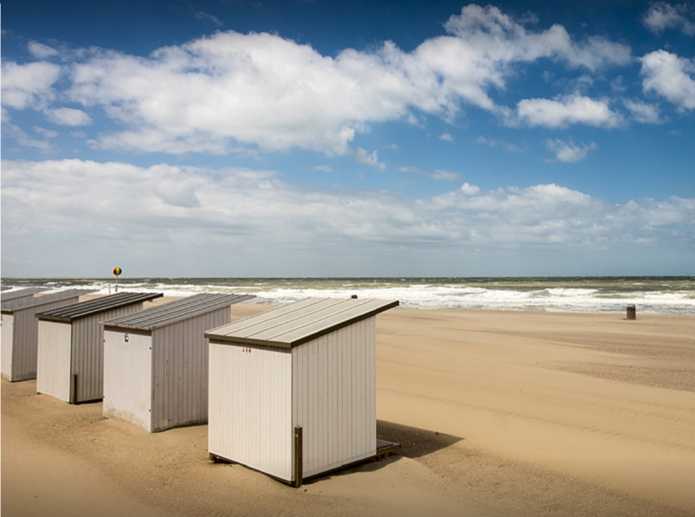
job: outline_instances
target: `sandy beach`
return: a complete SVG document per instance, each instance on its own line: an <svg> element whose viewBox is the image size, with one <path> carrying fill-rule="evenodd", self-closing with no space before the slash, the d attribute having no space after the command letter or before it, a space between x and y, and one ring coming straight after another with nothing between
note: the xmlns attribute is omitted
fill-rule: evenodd
<svg viewBox="0 0 695 517"><path fill-rule="evenodd" d="M12 383L2 380L2 517L102 515L106 516L331 515L535 516L539 515L630 516L695 516L695 317L639 314L635 322L618 313L583 314L571 313L395 309L377 317L377 400L378 438L402 443L401 453L316 479L296 490L243 466L211 463L207 453L207 426L197 426L150 434L133 425L103 418L101 402L73 406L49 396L36 394L36 381ZM272 306L246 303L232 306L232 320L251 315Z"/></svg>

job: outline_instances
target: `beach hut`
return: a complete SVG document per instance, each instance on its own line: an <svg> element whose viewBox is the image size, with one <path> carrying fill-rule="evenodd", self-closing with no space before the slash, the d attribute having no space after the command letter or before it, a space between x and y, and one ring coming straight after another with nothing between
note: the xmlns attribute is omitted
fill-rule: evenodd
<svg viewBox="0 0 695 517"><path fill-rule="evenodd" d="M163 296L163 293L132 293L124 292L37 313L38 327L37 392L50 395L67 402L75 403L99 400L103 399L103 330L100 321L130 314L142 310L143 303Z"/></svg>
<svg viewBox="0 0 695 517"><path fill-rule="evenodd" d="M376 315L399 304L399 302L368 299L330 299L310 298L265 312L206 332L210 345L210 378L208 438L209 453L213 460L222 459L242 464L296 486L304 480L378 455L376 428Z"/></svg>
<svg viewBox="0 0 695 517"><path fill-rule="evenodd" d="M2 301L7 301L19 299L32 297L36 294L47 290L39 287L34 287L32 288L27 288L6 292L2 292L0 295Z"/></svg>
<svg viewBox="0 0 695 517"><path fill-rule="evenodd" d="M37 362L38 321L35 316L38 312L72 304L78 301L80 296L95 292L95 290L72 289L38 296L21 298L7 301L3 300L1 307L2 319L0 369L2 377L12 382L36 378Z"/></svg>
<svg viewBox="0 0 695 517"><path fill-rule="evenodd" d="M203 293L153 307L137 313L104 321L104 392L103 413L105 417L123 420L138 425L151 433L181 426L207 423L208 411L208 347L204 330L229 323L231 314L230 305L251 299L254 295L218 294Z"/></svg>

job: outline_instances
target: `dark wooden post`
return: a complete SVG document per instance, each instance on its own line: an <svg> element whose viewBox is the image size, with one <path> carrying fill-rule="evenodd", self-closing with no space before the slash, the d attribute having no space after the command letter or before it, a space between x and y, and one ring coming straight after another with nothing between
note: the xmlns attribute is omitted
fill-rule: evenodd
<svg viewBox="0 0 695 517"><path fill-rule="evenodd" d="M69 400L70 404L76 404L77 402L77 375L72 373L70 381L70 391Z"/></svg>
<svg viewBox="0 0 695 517"><path fill-rule="evenodd" d="M636 318L636 310L635 305L629 305L627 306L626 319L629 320L635 320Z"/></svg>
<svg viewBox="0 0 695 517"><path fill-rule="evenodd" d="M294 473L295 477L293 485L295 488L299 488L302 484L303 470L303 432L302 427L295 427L294 442L294 460L295 464Z"/></svg>

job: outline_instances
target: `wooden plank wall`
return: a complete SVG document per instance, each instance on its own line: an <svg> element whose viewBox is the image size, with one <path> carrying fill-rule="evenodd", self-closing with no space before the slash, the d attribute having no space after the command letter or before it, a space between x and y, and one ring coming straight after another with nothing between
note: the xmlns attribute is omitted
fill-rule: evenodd
<svg viewBox="0 0 695 517"><path fill-rule="evenodd" d="M303 471L305 478L352 462L372 456L376 453L376 371L375 351L376 321L374 316L299 346L293 349L293 418L292 427L299 426L303 428Z"/></svg>
<svg viewBox="0 0 695 517"><path fill-rule="evenodd" d="M242 345L210 343L210 385L208 443L210 453L250 467L289 482L293 481L293 440L294 432L291 422L291 368L292 362L290 350Z"/></svg>
<svg viewBox="0 0 695 517"><path fill-rule="evenodd" d="M152 339L150 333L136 333L120 331L104 330L104 390L103 415L108 418L112 418L132 423L151 432L151 418L150 414L152 393L152 355L151 351ZM124 340L127 333L128 341Z"/></svg>
<svg viewBox="0 0 695 517"><path fill-rule="evenodd" d="M66 402L70 402L70 366L72 335L72 324L45 320L38 320L37 381L36 386L37 392L53 396Z"/></svg>
<svg viewBox="0 0 695 517"><path fill-rule="evenodd" d="M72 320L72 343L73 349L72 354L71 373L77 375L77 385L76 402L100 400L103 398L103 382L104 360L103 353L104 343L103 328L100 322L110 319L129 314L142 310L142 302L115 308L111 310Z"/></svg>
<svg viewBox="0 0 695 517"><path fill-rule="evenodd" d="M205 331L229 323L231 309L227 306L213 311L168 325L153 330L153 373L152 432L165 430L173 427L208 423L208 364L209 352L207 340L204 336Z"/></svg>
<svg viewBox="0 0 695 517"><path fill-rule="evenodd" d="M63 299L40 305L21 309L14 312L14 321L12 367L11 382L36 378L38 346L38 319L34 316L39 313L79 302L79 296L69 298Z"/></svg>
<svg viewBox="0 0 695 517"><path fill-rule="evenodd" d="M0 346L0 372L3 378L10 380L11 376L11 369L13 353L13 342L14 320L14 315L8 314L2 314L2 324Z"/></svg>

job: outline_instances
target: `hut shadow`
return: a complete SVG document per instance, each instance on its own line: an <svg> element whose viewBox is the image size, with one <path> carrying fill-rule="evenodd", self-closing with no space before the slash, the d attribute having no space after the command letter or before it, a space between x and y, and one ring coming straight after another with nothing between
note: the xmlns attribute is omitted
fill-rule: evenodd
<svg viewBox="0 0 695 517"><path fill-rule="evenodd" d="M464 439L464 438L446 434L435 431L422 429L384 421L377 421L377 437L382 440L399 443L401 444L401 448L398 454L413 459L428 455L450 446Z"/></svg>
<svg viewBox="0 0 695 517"><path fill-rule="evenodd" d="M401 444L400 450L394 452L388 457L380 459L368 459L363 462L348 466L304 480L302 485L310 485L334 477L344 476L356 472L373 472L385 467L398 460L400 456L415 459L437 452L465 439L464 438L446 434L435 431L422 429L384 421L377 421L377 439Z"/></svg>

